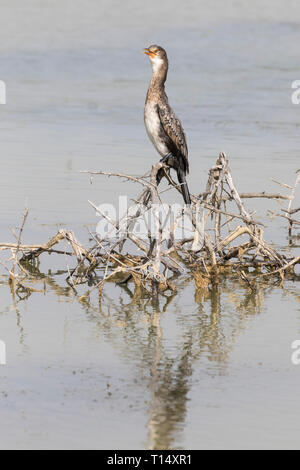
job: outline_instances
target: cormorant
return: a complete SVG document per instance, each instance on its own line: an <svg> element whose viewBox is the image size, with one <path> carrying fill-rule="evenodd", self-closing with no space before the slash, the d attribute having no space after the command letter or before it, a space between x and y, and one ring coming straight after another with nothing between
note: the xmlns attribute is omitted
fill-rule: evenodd
<svg viewBox="0 0 300 470"><path fill-rule="evenodd" d="M150 60L152 67L152 76L146 98L144 112L144 119L146 130L151 141L158 152L162 157L160 161L164 162L170 167L176 170L179 183L180 183L185 204L191 204L191 199L185 175L189 172L188 153L185 134L181 123L168 103L168 98L165 92L165 85L168 69L168 60L166 52L163 48L157 45L152 45L148 48L143 49L143 53L147 54ZM157 183L159 183L164 173L160 171L157 176Z"/></svg>

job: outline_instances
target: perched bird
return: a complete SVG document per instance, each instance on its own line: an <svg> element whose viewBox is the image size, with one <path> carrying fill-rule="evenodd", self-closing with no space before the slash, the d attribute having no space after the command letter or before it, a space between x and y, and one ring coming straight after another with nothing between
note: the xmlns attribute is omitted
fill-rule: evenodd
<svg viewBox="0 0 300 470"><path fill-rule="evenodd" d="M157 45L152 45L148 48L145 48L142 52L148 55L152 66L152 76L146 98L144 112L144 119L146 130L151 141L158 152L162 157L160 161L165 163L176 171L179 183L180 183L185 204L191 204L191 199L186 179L186 175L189 171L188 152L185 134L181 123L168 103L168 98L165 92L165 85L168 69L168 60L166 52L163 48ZM157 182L159 183L163 175L163 171L158 173Z"/></svg>

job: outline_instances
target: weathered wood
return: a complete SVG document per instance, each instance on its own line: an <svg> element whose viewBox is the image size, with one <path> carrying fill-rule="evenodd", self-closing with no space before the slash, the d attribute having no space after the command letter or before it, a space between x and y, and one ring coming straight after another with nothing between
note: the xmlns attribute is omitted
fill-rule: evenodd
<svg viewBox="0 0 300 470"><path fill-rule="evenodd" d="M171 276L186 273L192 273L198 288L207 288L210 283L214 285L218 283L218 277L221 272L239 272L240 279L253 288L255 282L273 276L283 277L286 271L290 274L296 264L300 263L300 256L287 259L265 240L261 223L255 220L244 204L244 199L263 198L274 200L288 200L288 205L283 214L273 214L288 219L290 229L300 222L290 216L299 212L300 208L292 210L291 206L300 177L298 173L294 186L280 183L283 188L292 190L290 194L258 192L238 193L225 153L221 153L209 172L205 192L198 195L191 195L192 204L177 211L169 226L163 223L160 212L164 190L160 193L157 183L157 173L164 170L169 189L181 192L181 187L172 178L165 164L161 163L154 164L148 175L139 177L120 173L110 173L102 171L84 171L91 176L100 175L111 177L116 177L139 184L144 188L122 217L113 220L91 201L88 201L98 214L108 222L109 229L102 239L97 235L89 232L95 245L86 249L77 239L73 231L61 229L44 244L22 244L21 239L28 212L24 216L22 225L16 243L0 243L0 251L11 250L11 268L4 266L10 274L11 282L15 282L17 287L26 291L28 295L36 290L23 283L24 279L34 279L34 271L24 264L38 259L44 253L52 253L73 256L77 261L77 266L68 272L67 282L74 289L79 284L89 282L97 269L102 268L102 277L94 281L92 287L78 299L84 301L96 288L101 292L105 282L116 282L121 286L133 281L139 289L157 295L166 289L174 290L175 286L171 281ZM154 223L153 234L149 229L144 238L134 231L135 226L150 210ZM191 223L191 234L176 241L176 231L188 218ZM131 253L123 254L125 241L131 242L140 254ZM53 248L62 241L66 241L71 247L71 251ZM254 277L242 272L242 267L247 268L252 267L256 270ZM233 246L233 242L243 235L247 235L247 240ZM231 205L229 212L226 206L227 200ZM19 268L19 274L15 272Z"/></svg>

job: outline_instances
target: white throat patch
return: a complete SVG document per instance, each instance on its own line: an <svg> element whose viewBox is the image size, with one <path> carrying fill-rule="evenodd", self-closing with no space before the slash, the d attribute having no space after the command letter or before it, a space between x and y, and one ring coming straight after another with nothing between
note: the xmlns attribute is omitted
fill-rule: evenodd
<svg viewBox="0 0 300 470"><path fill-rule="evenodd" d="M163 64L163 60L160 58L156 56L155 57L150 59L151 61L153 73L156 73L160 68Z"/></svg>

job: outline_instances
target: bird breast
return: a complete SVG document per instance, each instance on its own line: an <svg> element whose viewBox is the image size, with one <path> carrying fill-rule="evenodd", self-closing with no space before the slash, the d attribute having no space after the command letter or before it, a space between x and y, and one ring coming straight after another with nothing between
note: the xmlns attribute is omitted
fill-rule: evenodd
<svg viewBox="0 0 300 470"><path fill-rule="evenodd" d="M146 130L149 137L154 146L160 155L163 156L169 153L164 136L164 131L160 119L156 103L152 101L148 101L145 106L144 114L144 118Z"/></svg>

